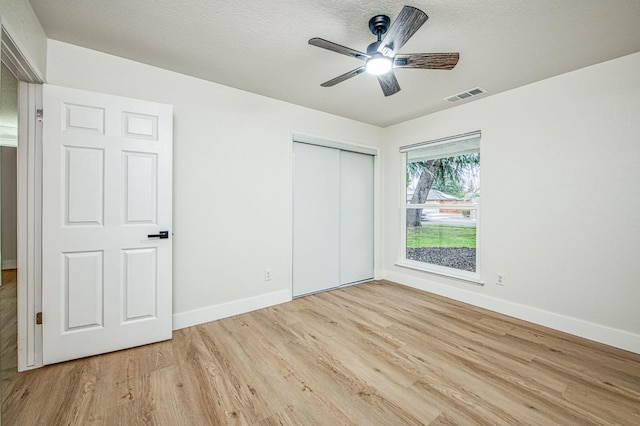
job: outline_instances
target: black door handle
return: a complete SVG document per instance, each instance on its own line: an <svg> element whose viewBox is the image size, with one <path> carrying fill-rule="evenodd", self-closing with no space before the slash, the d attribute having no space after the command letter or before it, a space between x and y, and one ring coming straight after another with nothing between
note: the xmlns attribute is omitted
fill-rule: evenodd
<svg viewBox="0 0 640 426"><path fill-rule="evenodd" d="M161 231L157 234L148 234L148 238L152 238L167 239L169 238L169 231Z"/></svg>

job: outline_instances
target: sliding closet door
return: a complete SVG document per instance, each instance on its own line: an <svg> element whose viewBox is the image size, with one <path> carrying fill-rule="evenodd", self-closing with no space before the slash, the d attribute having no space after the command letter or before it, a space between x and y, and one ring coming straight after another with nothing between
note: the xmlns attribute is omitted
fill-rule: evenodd
<svg viewBox="0 0 640 426"><path fill-rule="evenodd" d="M373 260L374 256L374 201L373 197L374 179L374 156L346 151L341 151L340 166L340 275L340 284L347 284L374 278Z"/></svg>
<svg viewBox="0 0 640 426"><path fill-rule="evenodd" d="M294 158L293 197L293 295L298 296L374 278L374 240L374 157L370 155L310 144L294 142L293 146Z"/></svg>
<svg viewBox="0 0 640 426"><path fill-rule="evenodd" d="M339 232L340 212L340 150L300 143L293 143L294 158L293 185L293 295L297 296L328 289L339 285L339 272L338 268L340 248Z"/></svg>

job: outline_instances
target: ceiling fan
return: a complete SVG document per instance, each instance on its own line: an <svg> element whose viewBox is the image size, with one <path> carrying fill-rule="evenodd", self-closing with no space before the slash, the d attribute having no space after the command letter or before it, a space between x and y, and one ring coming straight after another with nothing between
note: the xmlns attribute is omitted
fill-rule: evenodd
<svg viewBox="0 0 640 426"><path fill-rule="evenodd" d="M422 10L405 5L391 27L390 18L385 15L376 15L369 20L369 28L372 33L377 36L377 41L370 44L367 48L367 54L320 38L313 38L309 40L309 44L365 61L362 66L321 84L322 87L331 87L366 71L371 74L376 75L385 96L390 96L401 90L392 68L435 69L450 70L454 68L459 59L459 53L433 53L401 54L397 53L402 47L427 20L428 16ZM382 39L383 34L387 35Z"/></svg>

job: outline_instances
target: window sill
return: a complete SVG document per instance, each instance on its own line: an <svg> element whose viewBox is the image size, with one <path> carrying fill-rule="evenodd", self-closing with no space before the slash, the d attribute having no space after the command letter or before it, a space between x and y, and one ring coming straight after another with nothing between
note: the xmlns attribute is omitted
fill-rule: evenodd
<svg viewBox="0 0 640 426"><path fill-rule="evenodd" d="M421 262L415 262L408 260L402 260L395 263L396 266L428 273L434 274L467 282L480 286L484 286L485 283L480 278L479 274L463 271L458 271L454 269L445 267L440 267L436 265L428 265Z"/></svg>

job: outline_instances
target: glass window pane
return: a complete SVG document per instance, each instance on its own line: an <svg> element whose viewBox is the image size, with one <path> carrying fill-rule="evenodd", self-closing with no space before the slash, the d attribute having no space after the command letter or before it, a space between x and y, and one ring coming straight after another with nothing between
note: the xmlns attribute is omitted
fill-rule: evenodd
<svg viewBox="0 0 640 426"><path fill-rule="evenodd" d="M406 259L423 263L451 268L463 271L476 272L477 209L479 208L480 186L480 158L479 139L459 141L430 147L426 146L407 152L406 189L406 204L429 204L427 208L406 208Z"/></svg>
<svg viewBox="0 0 640 426"><path fill-rule="evenodd" d="M470 218L465 218L463 215L452 215L441 216L437 221L425 222L420 226L406 226L407 245L406 250L406 259L472 272L476 272L476 221Z"/></svg>

